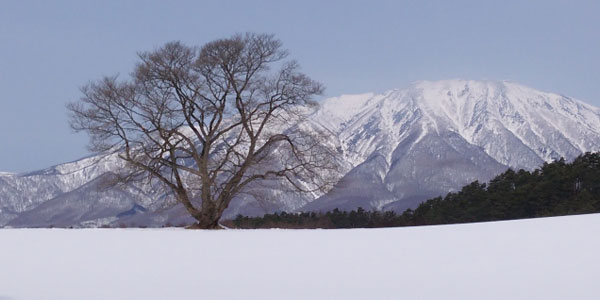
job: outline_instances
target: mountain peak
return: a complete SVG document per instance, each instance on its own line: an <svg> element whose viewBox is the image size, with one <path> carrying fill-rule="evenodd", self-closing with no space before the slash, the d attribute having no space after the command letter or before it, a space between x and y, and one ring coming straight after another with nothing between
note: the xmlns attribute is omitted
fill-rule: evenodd
<svg viewBox="0 0 600 300"><path fill-rule="evenodd" d="M453 79L437 81L417 81L403 89L394 89L381 94L365 94L356 96L360 101L354 100L351 111L346 111L345 97L339 97L323 106L317 120L326 120L339 139L345 158L355 166L332 192L307 205L305 209L326 211L335 208L353 209L360 206L369 208L403 210L417 205L427 198L443 195L475 180L486 181L508 168L519 169L534 169L542 164L562 157L572 159L583 152L600 150L600 113L595 107L561 95L540 91L511 81L471 80Z"/></svg>
<svg viewBox="0 0 600 300"><path fill-rule="evenodd" d="M535 168L540 161L550 161L559 157L573 157L578 153L598 149L600 133L600 114L598 108L577 100L553 93L544 92L510 81L474 80L453 79L436 81L416 81L406 88L390 90L382 94L366 94L342 96L325 100L320 113L334 130L363 130L370 135L383 132L395 143L399 143L408 133L407 128L419 127L421 132L456 132L470 144L484 148L488 154L501 163L516 168ZM527 163L511 155L503 144L522 144L537 156L538 160L526 159Z"/></svg>

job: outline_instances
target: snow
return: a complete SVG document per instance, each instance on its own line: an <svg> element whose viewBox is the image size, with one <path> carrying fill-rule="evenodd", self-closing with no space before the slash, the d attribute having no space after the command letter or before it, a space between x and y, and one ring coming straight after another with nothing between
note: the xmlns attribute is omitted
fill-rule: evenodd
<svg viewBox="0 0 600 300"><path fill-rule="evenodd" d="M180 229L0 229L0 300L52 299L362 299L597 299L600 292L597 282L600 272L597 254L600 250L600 214L565 217L458 225L379 229L333 230L244 230L192 231Z"/></svg>
<svg viewBox="0 0 600 300"><path fill-rule="evenodd" d="M325 109L323 110L331 113L331 115L341 119L346 120L356 114L372 99L375 94L371 93L364 93L366 94L346 95L342 95L338 97L334 97L326 99L322 104Z"/></svg>

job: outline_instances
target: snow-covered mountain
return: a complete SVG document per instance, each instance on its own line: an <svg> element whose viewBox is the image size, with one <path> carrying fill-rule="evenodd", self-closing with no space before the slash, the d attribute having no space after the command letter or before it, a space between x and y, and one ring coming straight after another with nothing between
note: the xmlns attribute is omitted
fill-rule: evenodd
<svg viewBox="0 0 600 300"><path fill-rule="evenodd" d="M571 159L583 152L600 150L600 109L565 96L540 91L510 82L448 80L433 82L417 82L405 89L392 90L382 94L368 94L343 96L326 100L314 118L324 123L340 138L343 152L354 166L331 193L307 205L304 210L328 210L336 207L349 209L358 207L404 210L430 197L445 194L475 180L485 181L510 167L516 169L533 169L546 162L563 157Z"/></svg>
<svg viewBox="0 0 600 300"><path fill-rule="evenodd" d="M273 192L259 202L246 195L237 198L225 214L227 218L240 213L255 215L280 210L317 210L365 208L402 210L415 206L425 199L455 190L474 180L486 181L509 167L516 169L534 169L544 162L563 157L571 159L583 152L600 150L600 109L565 96L540 91L510 82L449 80L433 82L417 82L404 89L391 90L382 94L346 95L325 100L308 121L308 126L324 127L332 133L330 144L339 154L343 177L327 195L292 195ZM143 225L155 225L190 221L183 210L168 205L167 195L154 186L136 185L102 188L102 181L121 165L117 158L95 156L28 174L14 174L0 173L0 225L19 226L75 226L125 223Z"/></svg>

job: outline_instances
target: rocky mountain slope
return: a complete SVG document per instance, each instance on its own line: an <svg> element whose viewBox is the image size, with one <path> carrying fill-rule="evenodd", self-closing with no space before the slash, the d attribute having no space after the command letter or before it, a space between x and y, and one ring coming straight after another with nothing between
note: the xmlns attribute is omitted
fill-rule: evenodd
<svg viewBox="0 0 600 300"><path fill-rule="evenodd" d="M570 159L583 152L600 150L600 109L565 96L540 91L510 82L449 80L433 82L417 82L404 89L398 89L379 94L346 95L325 100L308 122L310 126L325 127L335 137L330 143L340 154L342 179L327 195L300 195L269 191L259 202L247 195L237 197L226 213L227 218L240 213L254 215L280 210L318 210L363 208L403 210L416 205L427 198L444 194L474 180L486 181L509 167L516 169L532 169L547 161L563 157ZM95 156L25 175L0 173L0 226L92 226L121 223L153 226L190 221L184 211L170 203L168 195L158 187L142 184L103 188L103 178L109 178L112 170L122 167L116 157Z"/></svg>

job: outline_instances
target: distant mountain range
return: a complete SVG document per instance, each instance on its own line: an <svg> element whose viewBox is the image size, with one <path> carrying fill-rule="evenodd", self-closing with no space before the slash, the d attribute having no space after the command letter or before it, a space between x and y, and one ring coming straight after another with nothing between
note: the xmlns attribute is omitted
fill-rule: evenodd
<svg viewBox="0 0 600 300"><path fill-rule="evenodd" d="M308 125L328 129L335 139L329 143L340 155L340 166L343 176L333 189L325 195L306 195L266 191L260 202L248 195L241 195L233 201L225 216L231 218L238 214L257 215L277 211L326 211L334 208L345 209L364 208L402 211L416 206L424 200L453 191L474 180L486 181L508 168L530 170L560 157L571 159L584 152L600 150L600 109L569 97L540 91L512 82L448 80L433 82L417 82L404 89L396 89L380 94L345 95L324 100L308 121ZM108 188L102 186L103 179L112 176L112 171L122 167L122 163L114 156L94 156L28 174L0 173L0 226L21 227L127 225L160 226L169 223L175 225L192 221L178 205L170 205L169 196L158 187L140 183Z"/></svg>

